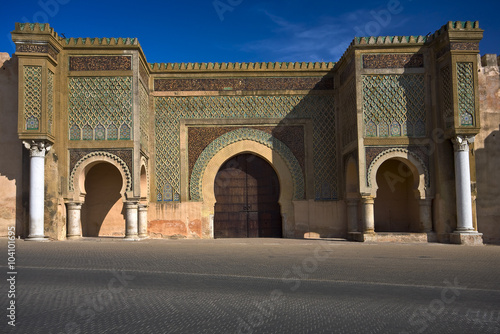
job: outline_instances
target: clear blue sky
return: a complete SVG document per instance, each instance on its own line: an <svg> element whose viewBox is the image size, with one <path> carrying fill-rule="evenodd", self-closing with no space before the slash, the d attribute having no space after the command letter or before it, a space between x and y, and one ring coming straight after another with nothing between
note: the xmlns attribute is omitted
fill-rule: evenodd
<svg viewBox="0 0 500 334"><path fill-rule="evenodd" d="M484 38L480 45L481 53L500 53L500 1L432 1L428 0L344 1L301 0L275 1L247 0L197 0L153 1L60 0L22 1L10 0L3 3L0 12L0 52L14 53L10 37L15 22L25 22L46 21L60 34L70 37L137 37L149 62L200 62L337 61L355 35L425 35L438 29L448 21L463 20L479 21L480 27L485 30Z"/></svg>

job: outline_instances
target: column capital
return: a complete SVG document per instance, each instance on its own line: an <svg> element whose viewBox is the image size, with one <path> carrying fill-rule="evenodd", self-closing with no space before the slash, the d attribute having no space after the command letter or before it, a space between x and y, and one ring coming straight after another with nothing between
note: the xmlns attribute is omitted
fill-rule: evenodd
<svg viewBox="0 0 500 334"><path fill-rule="evenodd" d="M29 141L23 141L23 144L26 149L30 150L30 157L45 157L45 154L51 149L52 145L51 143L44 140L33 140Z"/></svg>
<svg viewBox="0 0 500 334"><path fill-rule="evenodd" d="M474 141L474 136L462 135L457 135L450 139L451 140L453 144L455 152L456 151L467 151L468 153L469 148L469 144L472 144Z"/></svg>

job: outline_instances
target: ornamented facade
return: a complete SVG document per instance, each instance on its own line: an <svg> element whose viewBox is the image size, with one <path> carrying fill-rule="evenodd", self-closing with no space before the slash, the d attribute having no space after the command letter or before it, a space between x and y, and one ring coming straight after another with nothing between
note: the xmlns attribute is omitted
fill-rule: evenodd
<svg viewBox="0 0 500 334"><path fill-rule="evenodd" d="M47 24L16 24L12 36L16 45L15 62L18 73L18 137L31 152L24 157L23 182L29 201L18 204L17 234L33 240L76 238L88 236L121 236L134 241L147 236L207 238L242 235L238 229L246 229L246 236L270 236L265 232L278 229L279 236L291 238L314 237L345 238L358 241L392 239L482 244L483 237L477 227L474 137L480 132L479 45L483 32L476 22L450 22L429 36L356 37L337 63L148 63L136 38L62 38ZM270 165L279 182L254 172L254 156ZM270 201L276 201L277 212L266 211ZM245 154L246 163L238 158Z"/></svg>

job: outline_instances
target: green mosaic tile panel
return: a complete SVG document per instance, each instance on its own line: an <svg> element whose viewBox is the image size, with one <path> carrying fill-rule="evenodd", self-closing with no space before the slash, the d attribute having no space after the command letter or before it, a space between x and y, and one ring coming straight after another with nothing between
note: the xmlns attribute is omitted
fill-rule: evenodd
<svg viewBox="0 0 500 334"><path fill-rule="evenodd" d="M352 80L344 89L341 93L341 108L340 112L342 128L342 141L343 147L350 143L354 141L357 137L357 128L356 124L357 116L356 93L356 81Z"/></svg>
<svg viewBox="0 0 500 334"><path fill-rule="evenodd" d="M295 95L293 96L210 96L188 97L155 97L154 103L155 115L156 167L156 186L157 200L162 201L164 196L165 189L171 189L173 200L179 199L180 189L180 175L179 120L184 119L256 118L283 118L282 125L286 125L287 118L309 118L313 120L314 133L313 138L313 144L315 179L315 196L317 200L332 200L337 198L336 153L335 119L334 112L334 96L320 95Z"/></svg>
<svg viewBox="0 0 500 334"><path fill-rule="evenodd" d="M474 119L473 117L475 109L474 77L473 76L473 62L457 62L457 78L458 100L458 109L459 113L460 125L465 126L474 126Z"/></svg>
<svg viewBox="0 0 500 334"><path fill-rule="evenodd" d="M442 91L441 99L443 116L446 128L452 127L454 122L453 109L452 83L452 79L451 75L450 66L446 64L440 71L440 76Z"/></svg>
<svg viewBox="0 0 500 334"><path fill-rule="evenodd" d="M24 66L23 76L24 82L24 115L26 130L39 130L42 108L42 66Z"/></svg>
<svg viewBox="0 0 500 334"><path fill-rule="evenodd" d="M49 134L53 134L54 119L54 73L49 70L48 72L47 83L47 108L48 128L48 132Z"/></svg>
<svg viewBox="0 0 500 334"><path fill-rule="evenodd" d="M363 109L365 132L365 137L384 137L395 136L424 137L426 131L425 126L426 120L424 78L423 74L415 75L371 75L363 76Z"/></svg>
<svg viewBox="0 0 500 334"><path fill-rule="evenodd" d="M145 87L141 84L139 84L140 104L140 131L141 137L140 141L142 150L148 153L149 137L149 110L148 93Z"/></svg>
<svg viewBox="0 0 500 334"><path fill-rule="evenodd" d="M223 148L233 143L244 140L250 140L258 142L267 146L277 152L285 160L292 175L294 186L294 192L293 199L300 200L304 198L304 192L305 188L302 167L301 169L300 164L290 149L283 143L268 133L254 129L248 128L241 128L220 136L206 147L200 155L196 162L191 176L190 185L190 195L192 200L197 201L202 201L202 180L205 169L211 159Z"/></svg>
<svg viewBox="0 0 500 334"><path fill-rule="evenodd" d="M68 119L70 126L70 131L69 136L70 140L85 140L102 139L102 127L106 128L105 135L105 139L110 140L115 140L119 138L123 140L132 140L131 130L133 125L132 118L132 77L72 77L69 82L69 108Z"/></svg>

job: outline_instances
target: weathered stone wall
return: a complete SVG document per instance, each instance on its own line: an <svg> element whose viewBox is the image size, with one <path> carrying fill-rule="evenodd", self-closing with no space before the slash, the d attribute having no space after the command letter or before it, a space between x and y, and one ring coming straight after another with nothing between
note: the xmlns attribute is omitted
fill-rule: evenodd
<svg viewBox="0 0 500 334"><path fill-rule="evenodd" d="M6 236L8 231L8 226L15 226L18 234L23 233L22 186L22 179L23 171L22 166L23 156L22 145L17 135L18 105L17 94L18 96L18 63L16 57L10 58L9 53L0 53L0 165L0 236Z"/></svg>
<svg viewBox="0 0 500 334"><path fill-rule="evenodd" d="M479 87L481 116L480 120L481 124L481 131L476 137L474 147L475 148L477 177L477 197L476 201L477 209L477 217L478 231L483 233L483 239L485 243L493 243L500 244L500 179L498 176L498 168L500 165L500 75L497 55L487 55L481 57L481 65L479 73Z"/></svg>

